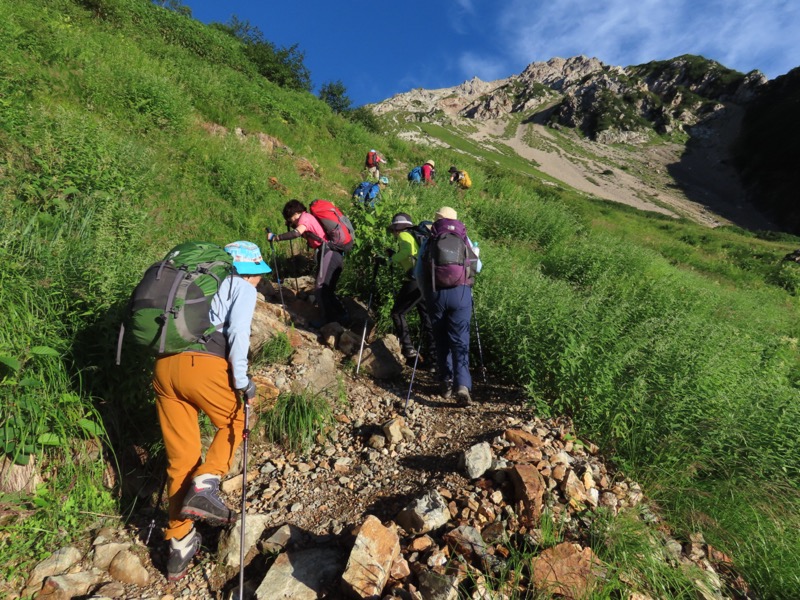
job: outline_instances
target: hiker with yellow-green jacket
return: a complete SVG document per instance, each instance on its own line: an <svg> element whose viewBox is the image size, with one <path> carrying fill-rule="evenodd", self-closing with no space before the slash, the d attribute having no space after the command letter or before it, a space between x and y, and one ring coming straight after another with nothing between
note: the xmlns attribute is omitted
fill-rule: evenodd
<svg viewBox="0 0 800 600"><path fill-rule="evenodd" d="M415 226L410 216L406 213L397 213L388 228L397 240L397 250L388 249L390 263L398 265L404 275L401 287L395 298L391 313L396 335L400 343L403 356L408 359L417 358L417 352L412 341L406 317L407 313L416 307L420 318L422 333L426 340L428 348L427 359L422 362L422 368L429 369L434 365L436 352L432 329L426 303L422 301L421 292L413 273L419 249L420 239L426 235L427 230L423 224Z"/></svg>

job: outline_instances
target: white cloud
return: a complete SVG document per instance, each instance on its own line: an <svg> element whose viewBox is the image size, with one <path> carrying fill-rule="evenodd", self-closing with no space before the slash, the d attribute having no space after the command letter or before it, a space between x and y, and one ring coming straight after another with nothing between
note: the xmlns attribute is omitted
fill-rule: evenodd
<svg viewBox="0 0 800 600"><path fill-rule="evenodd" d="M686 54L699 54L741 71L760 69L773 78L800 64L800 8L795 0L618 0L595 2L587 0L551 0L547 2L524 0L508 0L498 6L498 37L508 40L507 51L513 64L508 71L518 71L530 62L578 55L594 56L609 64L624 66Z"/></svg>
<svg viewBox="0 0 800 600"><path fill-rule="evenodd" d="M466 52L459 56L458 64L458 68L465 79L471 79L474 75L485 81L491 81L509 76L513 71L508 71L508 67L505 61L476 55L471 52Z"/></svg>

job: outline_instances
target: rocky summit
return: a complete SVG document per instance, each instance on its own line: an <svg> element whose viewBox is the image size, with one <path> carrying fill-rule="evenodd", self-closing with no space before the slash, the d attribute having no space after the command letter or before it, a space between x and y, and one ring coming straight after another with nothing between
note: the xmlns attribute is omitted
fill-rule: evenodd
<svg viewBox="0 0 800 600"><path fill-rule="evenodd" d="M475 161L501 163L496 154L515 153L522 161L509 166L544 185L571 188L591 198L609 200L671 217L683 217L711 227L732 224L754 229L781 229L762 209L766 198L743 185L742 176L750 154L760 156L771 146L767 141L744 146L748 117L772 86L761 72L740 73L699 56L685 55L672 59L625 67L607 65L598 59L579 56L531 63L522 73L487 83L475 77L455 87L434 90L414 89L369 107L397 137L437 148L447 148L470 155ZM433 124L448 132L444 137Z"/></svg>
<svg viewBox="0 0 800 600"><path fill-rule="evenodd" d="M742 75L715 62L694 56L684 56L668 61L656 61L642 65L627 67L609 66L597 59L579 56L566 59L560 58L531 63L521 74L486 83L476 77L455 87L432 90L417 89L394 96L371 107L375 114L406 113L406 119L438 121L448 117L460 117L482 121L516 116L579 129L594 140L603 133L602 141L609 143L622 140L647 141L646 131L650 129L663 133L695 125L722 109L724 103L743 105L750 101L767 80L758 70ZM641 137L623 136L623 132L641 132Z"/></svg>

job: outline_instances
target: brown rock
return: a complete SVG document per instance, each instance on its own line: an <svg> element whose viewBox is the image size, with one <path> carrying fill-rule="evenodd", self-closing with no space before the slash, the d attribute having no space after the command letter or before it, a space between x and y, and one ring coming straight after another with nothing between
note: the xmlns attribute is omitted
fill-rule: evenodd
<svg viewBox="0 0 800 600"><path fill-rule="evenodd" d="M408 546L411 551L419 552L423 552L430 548L433 544L433 541L430 536L424 535L414 539Z"/></svg>
<svg viewBox="0 0 800 600"><path fill-rule="evenodd" d="M532 560L532 580L536 588L552 594L560 594L570 599L578 599L587 597L594 585L595 580L603 574L602 564L590 548L583 548L578 544L564 542L556 546L548 549Z"/></svg>
<svg viewBox="0 0 800 600"><path fill-rule="evenodd" d="M542 501L545 489L545 483L543 478L539 472L534 466L527 464L520 464L514 466L510 471L511 477L514 484L516 499L522 502L523 506L523 510L520 517L523 522L529 525L533 525L537 524L542 512Z"/></svg>
<svg viewBox="0 0 800 600"><path fill-rule="evenodd" d="M542 439L535 435L527 432L521 429L507 429L504 435L506 439L518 446L530 446L534 448L540 448L544 446L544 443Z"/></svg>
<svg viewBox="0 0 800 600"><path fill-rule="evenodd" d="M537 448L525 445L526 446L514 446L510 448L505 452L504 457L507 461L514 463L538 463L542 458L542 452Z"/></svg>
<svg viewBox="0 0 800 600"><path fill-rule="evenodd" d="M381 598L381 593L387 582L391 568L400 553L399 538L395 530L383 526L377 517L369 515L359 530L344 573L342 577L342 587L345 592L357 598Z"/></svg>
<svg viewBox="0 0 800 600"><path fill-rule="evenodd" d="M123 550L115 555L109 566L109 574L116 580L128 584L133 584L142 587L146 586L149 582L149 573L142 564L138 556L127 550Z"/></svg>
<svg viewBox="0 0 800 600"><path fill-rule="evenodd" d="M583 484L571 469L561 484L561 488L568 503L574 508L579 508L584 505L589 501L586 489Z"/></svg>

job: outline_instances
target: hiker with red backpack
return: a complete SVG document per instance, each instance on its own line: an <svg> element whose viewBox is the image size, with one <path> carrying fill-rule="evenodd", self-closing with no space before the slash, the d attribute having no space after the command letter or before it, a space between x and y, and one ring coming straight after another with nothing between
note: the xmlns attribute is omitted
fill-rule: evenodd
<svg viewBox="0 0 800 600"><path fill-rule="evenodd" d="M475 274L481 270L482 265L462 222L458 220L456 211L450 207L442 207L436 213L430 237L423 243L415 270L415 274L430 314L437 353L437 370L441 388L441 395L447 399L451 398L454 391L459 404L465 407L471 403L472 380L469 369L470 325L473 304L472 289Z"/></svg>
<svg viewBox="0 0 800 600"><path fill-rule="evenodd" d="M315 258L317 269L315 290L323 313L323 320L310 322L311 326L317 328L329 322L338 322L345 326L349 324L349 318L346 310L335 292L343 268L344 254L352 248L354 240L352 224L330 201L320 199L314 200L308 209L298 200L292 199L283 206L282 213L290 232L278 235L268 231L267 238L269 242L291 240L301 237L306 240L308 247L316 251Z"/></svg>
<svg viewBox="0 0 800 600"><path fill-rule="evenodd" d="M176 352L159 354L155 363L153 384L156 395L156 406L168 462L167 471L169 506L169 522L164 534L170 548L167 564L168 581L176 581L184 577L201 543L201 538L192 521L203 520L213 525L229 524L237 519L237 514L226 506L219 496L220 479L229 472L235 452L245 437L247 403L256 397L256 385L248 374L248 357L251 323L257 300L256 288L262 276L271 272L257 245L246 241L238 241L217 249L222 256L229 255L227 276L213 275L219 285L216 292L203 307L208 311L206 318L212 333L197 340L202 346ZM217 430L203 461L200 426L197 419L200 411L205 413ZM166 282L169 263L179 265L194 244L188 243L174 249L160 265L159 275ZM180 312L189 312L188 303ZM210 273L208 269L197 272Z"/></svg>
<svg viewBox="0 0 800 600"><path fill-rule="evenodd" d="M379 153L375 149L371 149L366 156L364 168L369 176L376 180L380 180L380 163L386 163L386 159Z"/></svg>
<svg viewBox="0 0 800 600"><path fill-rule="evenodd" d="M406 318L407 313L416 307L420 318L422 334L426 339L429 353L421 368L428 370L432 369L435 363L436 347L426 302L423 301L419 286L414 276L414 267L417 261L419 246L430 232L424 224L414 225L409 214L403 212L395 214L388 228L397 241L397 250L390 249L386 250L392 265L397 264L405 275L399 291L395 297L391 313L395 334L400 342L402 355L409 360L417 358L417 352L412 341Z"/></svg>

